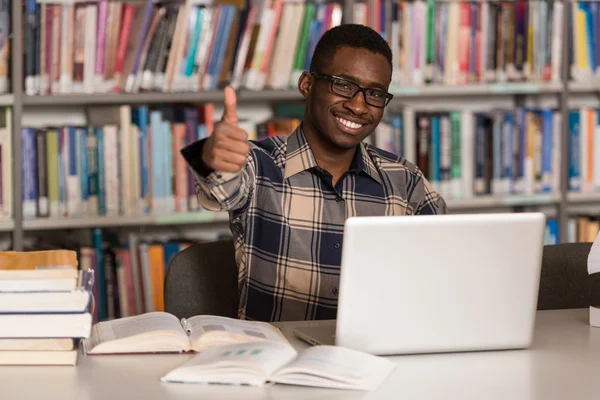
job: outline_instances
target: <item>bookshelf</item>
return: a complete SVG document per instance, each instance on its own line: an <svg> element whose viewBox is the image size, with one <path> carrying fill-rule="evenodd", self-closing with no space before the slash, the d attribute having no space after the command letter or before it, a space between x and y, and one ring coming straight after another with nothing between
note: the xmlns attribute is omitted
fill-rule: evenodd
<svg viewBox="0 0 600 400"><path fill-rule="evenodd" d="M399 107L415 99L457 99L481 102L494 98L509 98L519 102L525 97L551 97L555 99L563 116L567 115L571 96L580 94L587 95L600 92L600 82L569 82L569 45L562 45L560 81L543 82L472 83L461 85L430 84L419 86L393 84L390 90L395 96L391 106ZM222 91L121 93L25 95L23 85L24 57L12 56L11 61L11 94L0 94L0 106L11 106L13 139L19 139L24 111L38 108L79 106L90 107L112 105L152 105L186 103L217 103L223 100ZM0 222L0 232L12 232L14 250L22 250L25 232L102 227L164 226L223 223L227 221L227 215L207 212L192 212L179 214L106 217L23 219L22 176L22 147L21 140L13 140L13 220ZM560 241L565 241L567 236L567 220L570 214L569 207L575 205L600 204L600 193L569 193L567 183L569 179L568 164L568 118L562 118L560 167L561 183L559 192L529 195L481 196L465 199L447 199L448 207L455 212L466 212L491 209L506 210L534 209L539 206L555 208L560 230L559 235ZM252 90L240 89L238 99L241 104L289 102L303 101L301 95L294 89L276 90ZM23 26L24 18L21 7L14 6L11 11L13 32L11 46L12 54L20 54L24 44L24 30L13 28ZM557 0L565 5L562 23L562 43L567 44L570 40L569 24L571 9L569 0ZM343 22L352 22L356 0L343 0Z"/></svg>

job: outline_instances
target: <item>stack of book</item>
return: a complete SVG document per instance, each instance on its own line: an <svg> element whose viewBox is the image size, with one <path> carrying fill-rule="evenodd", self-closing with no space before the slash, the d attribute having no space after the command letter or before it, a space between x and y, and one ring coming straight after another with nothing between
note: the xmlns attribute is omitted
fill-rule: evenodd
<svg viewBox="0 0 600 400"><path fill-rule="evenodd" d="M0 252L0 365L77 365L79 339L90 337L92 319L90 308L92 302L91 287L93 283L93 270L78 270L76 252L61 250L31 252Z"/></svg>

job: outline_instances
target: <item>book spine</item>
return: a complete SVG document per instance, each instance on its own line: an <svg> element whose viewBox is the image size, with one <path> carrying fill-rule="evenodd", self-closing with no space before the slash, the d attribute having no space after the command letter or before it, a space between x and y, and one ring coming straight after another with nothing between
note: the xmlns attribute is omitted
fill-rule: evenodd
<svg viewBox="0 0 600 400"><path fill-rule="evenodd" d="M97 4L88 4L86 7L85 36L84 59L84 92L89 93L94 93L94 83L96 59L96 51L97 47L96 43L97 27L97 20L98 8Z"/></svg>
<svg viewBox="0 0 600 400"><path fill-rule="evenodd" d="M118 168L119 162L118 155L117 142L118 128L114 125L106 125L103 129L104 151L104 156L102 159L104 162L104 192L106 212L106 216L115 216L119 214L119 191Z"/></svg>
<svg viewBox="0 0 600 400"><path fill-rule="evenodd" d="M513 193L514 187L514 165L515 161L514 157L515 141L515 133L514 114L511 112L505 112L503 118L503 134L504 138L503 161L503 193L508 194Z"/></svg>
<svg viewBox="0 0 600 400"><path fill-rule="evenodd" d="M95 92L103 92L104 70L106 47L108 14L108 0L100 0L98 3L97 35L96 44L95 69L94 80L93 84Z"/></svg>
<svg viewBox="0 0 600 400"><path fill-rule="evenodd" d="M106 153L104 132L104 128L96 128L96 133L97 147L96 152L97 168L98 208L98 215L103 216L107 215L107 201L106 186L107 188L106 179Z"/></svg>
<svg viewBox="0 0 600 400"><path fill-rule="evenodd" d="M140 138L139 138L141 169L141 183L142 213L151 213L151 202L152 194L150 191L150 179L151 175L150 164L150 157L149 134L150 136L148 121L148 109L145 107L139 107L139 118Z"/></svg>
<svg viewBox="0 0 600 400"><path fill-rule="evenodd" d="M38 190L37 215L39 217L47 217L49 214L48 187L47 165L46 156L47 152L46 137L46 132L42 130L37 130L36 135L37 175L38 182L37 183Z"/></svg>
<svg viewBox="0 0 600 400"><path fill-rule="evenodd" d="M67 162L67 179L66 183L67 193L68 217L79 217L83 215L81 207L81 191L80 178L78 174L78 159L77 155L79 148L77 141L77 129L74 127L67 127L68 153L66 154Z"/></svg>
<svg viewBox="0 0 600 400"><path fill-rule="evenodd" d="M94 127L89 127L86 136L86 140L88 183L89 196L88 197L88 210L91 216L98 215L99 209L99 185L98 178L99 180L98 171L99 167L98 152L98 142L96 130Z"/></svg>
<svg viewBox="0 0 600 400"><path fill-rule="evenodd" d="M439 116L435 115L431 117L431 152L430 156L429 165L430 176L432 187L434 190L439 192L441 179L440 174L440 125Z"/></svg>
<svg viewBox="0 0 600 400"><path fill-rule="evenodd" d="M37 7L35 0L26 0L25 19L24 41L25 57L25 91L27 95L33 95L37 94L35 65L36 61L37 24L38 22L36 12ZM9 0L0 0L0 93L7 92L8 86L8 57L4 57L3 54L8 54L9 39ZM7 50L3 50L4 46L6 46Z"/></svg>
<svg viewBox="0 0 600 400"><path fill-rule="evenodd" d="M90 214L88 209L89 205L89 191L87 149L87 128L81 127L76 130L77 147L78 149L77 156L78 168L77 166L79 183L81 191L80 201L82 214L86 216Z"/></svg>
<svg viewBox="0 0 600 400"><path fill-rule="evenodd" d="M121 77L124 73L124 69L127 49L133 23L135 10L135 6L130 4L124 4L123 6L121 30L117 46L117 51L115 65L115 85L112 90L122 89L120 88Z"/></svg>
<svg viewBox="0 0 600 400"><path fill-rule="evenodd" d="M542 110L542 188L542 192L552 192L552 159L553 137L553 130L552 125L553 121L552 110Z"/></svg>
<svg viewBox="0 0 600 400"><path fill-rule="evenodd" d="M106 320L107 316L106 297L106 290L103 249L103 234L101 228L94 228L92 231L92 242L95 249L96 257L96 268L97 266L95 281L98 281L98 295L96 304L98 308L98 320L101 321Z"/></svg>
<svg viewBox="0 0 600 400"><path fill-rule="evenodd" d="M37 203L36 164L37 159L36 155L35 132L33 128L23 128L22 133L22 152L23 162L22 166L23 186L23 218L28 219L35 218L36 214Z"/></svg>
<svg viewBox="0 0 600 400"><path fill-rule="evenodd" d="M186 145L191 144L196 141L196 136L198 128L199 123L198 118L198 113L196 109L190 108L186 108L185 112L186 116L185 118L186 128ZM196 194L195 179L194 174L188 172L188 186L187 190L189 194L188 205L189 210L194 211L199 208L197 195ZM179 152L179 148L177 151Z"/></svg>

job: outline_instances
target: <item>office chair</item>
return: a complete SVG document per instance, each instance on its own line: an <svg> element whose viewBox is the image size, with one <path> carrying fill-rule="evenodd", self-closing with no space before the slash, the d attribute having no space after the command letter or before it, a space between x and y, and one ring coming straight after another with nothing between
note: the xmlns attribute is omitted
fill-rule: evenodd
<svg viewBox="0 0 600 400"><path fill-rule="evenodd" d="M550 245L544 246L538 300L538 310L587 308L591 305L600 305L600 274L589 275L587 271L587 259L592 243L564 243L566 244Z"/></svg>
<svg viewBox="0 0 600 400"><path fill-rule="evenodd" d="M237 266L235 258L233 241L230 239L211 242L197 243L175 255L169 264L165 279L164 290L165 310L181 319L197 315L213 315L237 318L238 308Z"/></svg>

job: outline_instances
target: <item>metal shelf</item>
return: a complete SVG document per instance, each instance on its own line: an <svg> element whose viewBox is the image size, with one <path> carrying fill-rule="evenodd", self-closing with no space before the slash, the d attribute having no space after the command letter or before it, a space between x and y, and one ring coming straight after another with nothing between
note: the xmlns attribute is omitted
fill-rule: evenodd
<svg viewBox="0 0 600 400"><path fill-rule="evenodd" d="M528 94L551 93L560 93L562 89L562 82L542 82L538 83L532 82L509 82L507 83L473 84L461 85L434 85L410 86L392 85L389 90L394 95L394 99L399 98L408 98L417 96L424 97L459 96L470 96L511 95Z"/></svg>
<svg viewBox="0 0 600 400"><path fill-rule="evenodd" d="M0 220L0 232L9 232L13 231L15 226L14 221L14 220L10 219L12 220Z"/></svg>
<svg viewBox="0 0 600 400"><path fill-rule="evenodd" d="M23 220L23 228L30 231L39 230L82 229L101 227L121 227L144 226L177 225L186 225L216 223L229 221L227 213L217 213L205 211L200 212L182 213L176 213L160 215L117 216L103 217L58 218L42 218L27 220Z"/></svg>
<svg viewBox="0 0 600 400"><path fill-rule="evenodd" d="M587 203L596 202L600 203L600 192L568 192L567 195L567 202L570 204L580 204Z"/></svg>
<svg viewBox="0 0 600 400"><path fill-rule="evenodd" d="M556 204L560 202L559 194L551 193L545 194L523 195L495 196L483 196L464 199L450 199L446 200L447 205L450 212L457 210L468 210L492 208L508 208L522 206L549 205Z"/></svg>
<svg viewBox="0 0 600 400"><path fill-rule="evenodd" d="M130 104L142 104L223 102L223 91L205 91L203 92L174 92L165 93L159 92L137 93L107 93L85 94L64 94L37 96L23 96L23 104L27 106L72 105ZM409 98L417 96L433 97L452 96L499 95L534 94L539 93L559 93L561 89L561 82L541 83L532 83L524 82L518 83L480 84L454 85L392 86L390 90L394 95L396 99ZM240 90L238 94L238 101L242 102L263 101L300 101L304 99L297 90L264 90L260 91Z"/></svg>
<svg viewBox="0 0 600 400"><path fill-rule="evenodd" d="M165 93L159 92L137 93L108 93L86 94L75 94L32 96L23 96L23 105L28 106L73 105L130 104L158 104L222 102L224 99L223 91L206 91L202 92L191 92ZM297 90L272 90L256 91L240 90L238 93L238 102L266 101L300 101L304 99Z"/></svg>
<svg viewBox="0 0 600 400"><path fill-rule="evenodd" d="M14 102L14 96L11 94L0 94L0 106L11 106Z"/></svg>
<svg viewBox="0 0 600 400"><path fill-rule="evenodd" d="M576 93L592 93L600 91L600 81L592 81L588 82L569 82L568 86L569 92Z"/></svg>

